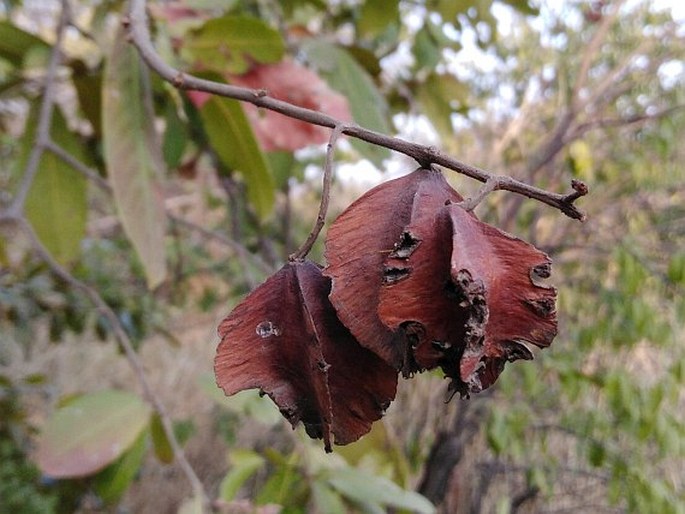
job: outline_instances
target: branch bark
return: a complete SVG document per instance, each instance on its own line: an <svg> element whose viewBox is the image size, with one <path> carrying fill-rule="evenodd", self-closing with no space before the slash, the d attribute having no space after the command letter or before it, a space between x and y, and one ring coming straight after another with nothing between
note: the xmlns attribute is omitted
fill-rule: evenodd
<svg viewBox="0 0 685 514"><path fill-rule="evenodd" d="M54 91L57 71L62 59L62 44L66 27L69 21L69 6L67 0L62 0L60 14L56 29L56 39L51 51L46 74L42 100L41 102L35 136L35 141L30 153L17 193L7 211L9 217L22 216L28 193L38 171L41 158L50 137L50 129L54 107Z"/></svg>
<svg viewBox="0 0 685 514"><path fill-rule="evenodd" d="M129 28L130 39L147 65L164 79L179 89L202 91L250 103L262 108L274 111L292 118L333 129L344 122L321 112L301 107L270 97L265 91L239 87L198 78L175 69L164 61L152 45L148 24L145 0L131 0L129 14L123 21ZM433 147L422 145L386 135L355 125L345 125L342 132L349 136L402 153L414 159L422 166L427 167L434 163L482 182L486 182L494 175L479 168L461 162L441 152ZM508 177L508 180L502 183L501 188L538 201L558 209L569 217L583 221L585 216L569 199L573 195L550 192Z"/></svg>
<svg viewBox="0 0 685 514"><path fill-rule="evenodd" d="M327 148L323 177L322 195L315 225L307 238L300 248L290 257L291 261L304 259L311 249L318 237L324 225L329 203L331 182L332 182L333 157L337 140L342 133L345 127L343 124L339 124L332 130Z"/></svg>
<svg viewBox="0 0 685 514"><path fill-rule="evenodd" d="M583 54L577 77L571 95L571 110L575 112L578 108L581 101L580 96L580 91L585 87L589 75L589 71L593 60L600 48L607 35L610 28L616 20L620 10L625 0L619 0L612 3L612 10L610 14L603 17L597 29L586 48Z"/></svg>

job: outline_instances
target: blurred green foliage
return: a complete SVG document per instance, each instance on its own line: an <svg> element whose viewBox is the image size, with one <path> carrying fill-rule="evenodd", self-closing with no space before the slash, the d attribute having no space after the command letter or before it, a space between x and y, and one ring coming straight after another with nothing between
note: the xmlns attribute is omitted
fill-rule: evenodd
<svg viewBox="0 0 685 514"><path fill-rule="evenodd" d="M36 465L25 457L29 447L29 438L32 434L33 428L27 421L18 388L5 377L0 376L0 508L7 512L18 512L30 514L45 514L56 512L58 497L56 492L50 490L41 483L41 474Z"/></svg>
<svg viewBox="0 0 685 514"><path fill-rule="evenodd" d="M212 456L226 464L211 493L226 506L244 500L256 509L277 503L286 512L334 512L433 511L426 499L411 490L419 488L445 512L549 512L557 508L580 512L685 513L685 422L683 404L685 364L685 182L683 137L685 132L682 24L645 1L626 6L611 24L611 2L454 1L356 2L220 0L188 0L179 11L156 1L151 12L155 44L166 60L186 70L227 80L253 62L277 62L285 56L304 63L347 100L355 123L422 142L424 136L462 160L556 191L564 191L572 177L586 181L592 193L580 202L589 219L581 226L549 208L500 191L479 207L478 216L537 244L554 258L554 284L559 290L560 336L535 362L510 365L473 415L464 405L445 407L423 389L416 391L412 408L379 425L360 442L326 456L299 431L293 433L270 403L249 392L225 400L209 377L201 377L198 387L217 401L212 425L230 451ZM239 103L213 99L203 106L140 67L135 83L114 92L126 95L128 129L102 122L120 117L100 101L104 70L112 58L110 42L125 3L74 1L70 4L80 31L72 31L58 78L60 93L52 136L98 176L111 181L118 162L145 138L146 159L160 158L159 192L129 168L124 190L113 198L91 184L86 193L80 175L53 155L45 159L26 214L43 242L74 276L94 288L115 313L136 346L155 333L176 344L167 322L181 310L207 312L233 303L289 255L314 223L320 190L321 148L264 152ZM21 512L70 512L86 496L114 506L125 497L149 454L168 464L174 455L155 415L107 468L79 480L46 481L28 457L36 434L26 415L30 377L15 378L0 381L0 509ZM27 361L41 333L58 343L73 333L107 339L113 330L83 295L55 277L13 230L0 226L0 339L18 343ZM53 35L54 12L18 1L0 3L0 213L20 188L23 166L35 129L35 113ZM130 214L139 198L153 198L159 208L192 222L145 223L137 237L122 228L122 209ZM455 470L448 489L433 497L427 482L443 437L467 441L442 474ZM385 149L354 141L336 151L337 162L398 168ZM201 433L192 420L175 420L176 435L185 443ZM149 291L150 271L162 262L167 270L160 287ZM244 426L257 427L253 447L239 446ZM333 201L341 208L353 198L339 182ZM139 250L160 228L165 240L150 252ZM468 195L478 187L464 178L449 178ZM10 345L0 347L0 367L11 367ZM104 154L104 140L122 143L114 157ZM182 512L198 512L197 497L182 505ZM435 411L444 417L437 434ZM37 8L44 16L25 22Z"/></svg>

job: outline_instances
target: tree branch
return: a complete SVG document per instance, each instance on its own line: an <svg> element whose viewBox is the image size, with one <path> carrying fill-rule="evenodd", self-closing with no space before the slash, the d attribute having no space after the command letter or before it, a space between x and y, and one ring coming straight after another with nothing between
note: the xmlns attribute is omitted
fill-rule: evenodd
<svg viewBox="0 0 685 514"><path fill-rule="evenodd" d="M271 97L263 90L257 90L201 79L177 70L166 63L156 51L152 44L149 31L145 0L131 0L129 16L124 19L124 24L129 27L131 40L148 66L178 89L202 91L250 103L308 123L333 129L343 123L339 120L326 114L294 105ZM435 148L410 142L373 131L356 125L344 125L343 133L361 140L399 152L413 158L422 166L427 167L434 163L485 183L493 175L483 170L461 162L440 152ZM550 192L510 178L501 188L539 201L556 208L573 219L584 220L585 216L576 206L568 202L569 195Z"/></svg>
<svg viewBox="0 0 685 514"><path fill-rule="evenodd" d="M654 40L645 39L632 51L622 59L622 61L603 77L600 82L592 87L592 94L583 102L577 108L581 110L588 106L592 105L596 106L600 104L599 100L606 95L609 90L617 85L625 76L628 72L630 66L639 55L655 44Z"/></svg>
<svg viewBox="0 0 685 514"><path fill-rule="evenodd" d="M25 215L26 200L32 184L39 170L40 162L45 151L49 150L102 187L110 188L97 174L51 141L50 132L53 117L55 101L55 87L57 70L61 61L62 45L65 31L69 23L70 6L67 0L62 0L60 15L56 30L56 39L50 55L36 130L35 141L28 158L17 193L9 207L0 214L0 222L18 226L28 239L34 251L53 273L73 288L82 292L90 299L100 313L108 322L133 371L146 399L160 417L164 433L168 440L175 458L192 487L194 495L203 499L203 504L208 505L208 499L201 482L187 459L174 431L172 423L164 405L149 385L144 369L124 328L116 314L95 289L75 277L55 260L39 239Z"/></svg>
<svg viewBox="0 0 685 514"><path fill-rule="evenodd" d="M346 125L340 124L335 126L330 136L329 142L327 146L327 150L324 168L323 179L322 194L317 219L313 228L306 240L297 251L290 256L291 261L304 259L310 251L313 245L317 239L324 225L330 198L330 190L332 179L333 157L336 144L339 137L343 131Z"/></svg>
<svg viewBox="0 0 685 514"><path fill-rule="evenodd" d="M685 104L681 104L665 108L651 114L644 113L626 117L606 118L598 118L578 125L568 140L577 139L587 132L596 128L617 127L637 124L659 119L669 116L679 111L685 110Z"/></svg>
<svg viewBox="0 0 685 514"><path fill-rule="evenodd" d="M587 46L583 54L577 77L571 95L571 110L576 111L580 100L579 95L580 91L584 88L588 78L592 61L596 54L600 49L609 29L616 19L625 0L619 0L612 3L613 10L609 15L603 16L599 26Z"/></svg>
<svg viewBox="0 0 685 514"><path fill-rule="evenodd" d="M257 255L250 252L242 245L236 241L220 233L209 230L171 212L167 208L167 215L169 219L188 230L197 232L205 238L214 240L226 246L235 252L246 266L249 261L253 261L262 272L269 274L273 272L273 268L265 262ZM48 138L44 145L45 150L48 150L74 169L80 173L102 190L110 194L113 193L110 184L97 173L97 171L89 167L59 145L55 143L52 139ZM250 287L254 287L257 283L253 280L248 280Z"/></svg>
<svg viewBox="0 0 685 514"><path fill-rule="evenodd" d="M502 184L504 184L508 177L492 176L485 183L472 197L465 200L461 203L462 208L467 211L472 211L491 193L501 188Z"/></svg>
<svg viewBox="0 0 685 514"><path fill-rule="evenodd" d="M54 92L57 70L61 61L62 44L65 30L68 24L70 10L67 0L62 0L60 14L56 29L56 39L51 51L46 74L44 87L34 141L17 193L7 211L8 217L18 217L22 215L28 193L38 171L41 158L47 142L50 136L50 129L54 107Z"/></svg>
<svg viewBox="0 0 685 514"><path fill-rule="evenodd" d="M99 312L108 322L133 371L146 399L152 406L159 416L166 436L178 463L191 485L194 495L208 501L202 484L194 470L188 461L182 448L176 437L171 420L164 405L149 385L146 374L130 339L117 315L94 288L76 278L58 263L44 246L35 233L29 222L23 216L14 220L29 240L35 252L48 266L53 273L76 290L80 291L87 296Z"/></svg>
<svg viewBox="0 0 685 514"><path fill-rule="evenodd" d="M108 193L112 194L112 189L109 183L94 170L87 166L62 147L49 138L45 143L44 147L73 169L82 174L85 178L93 183L99 188Z"/></svg>

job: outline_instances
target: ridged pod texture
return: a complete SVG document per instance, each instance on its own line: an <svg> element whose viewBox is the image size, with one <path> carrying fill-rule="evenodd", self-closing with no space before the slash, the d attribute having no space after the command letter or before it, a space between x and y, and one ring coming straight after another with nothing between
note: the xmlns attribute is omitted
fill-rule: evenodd
<svg viewBox="0 0 685 514"><path fill-rule="evenodd" d="M452 380L451 389L463 396L483 390L493 384L507 361L534 358L526 343L541 347L549 346L556 333L556 290L539 282L550 276L551 262L547 256L529 244L481 221L460 206L461 196L449 186L440 173L431 169L419 169L404 177L378 186L351 205L335 222L329 231L326 243L326 257L329 263L324 273L332 278L331 301L341 319L362 345L376 353L407 376L415 372L440 367Z"/></svg>
<svg viewBox="0 0 685 514"><path fill-rule="evenodd" d="M229 395L248 388L257 388L274 401L293 427L301 421L310 437L323 439L327 452L334 444L349 444L368 432L395 397L398 371L408 378L423 370L441 368L451 380L450 390L465 397L491 387L509 361L534 358L528 343L541 348L549 346L557 333L556 290L543 282L552 273L549 257L531 245L481 221L463 208L463 199L437 170L420 168L405 176L385 183L369 191L346 209L329 228L325 245L326 269L310 261L291 261L245 298L220 324L215 369L217 384Z"/></svg>
<svg viewBox="0 0 685 514"><path fill-rule="evenodd" d="M328 298L330 283L316 264L307 261L289 263L245 298L218 327L220 341L215 359L215 374L218 386L228 395L255 387L269 396L293 426L301 421L311 438L323 438L325 448L330 451L332 442L346 444L354 441L370 430L371 424L381 417L395 395L397 372L374 354L360 346L337 318Z"/></svg>
<svg viewBox="0 0 685 514"><path fill-rule="evenodd" d="M401 244L402 235L416 213L416 197L424 198L437 209L448 201L460 202L462 197L451 188L439 171L421 168L405 176L386 182L368 192L348 207L335 221L328 230L325 246L325 257L328 264L323 273L332 279L331 301L344 325L348 327L360 344L376 353L387 362L407 375L417 370L403 335L382 322L377 311L383 284L391 278L392 271L386 270L385 262L397 244Z"/></svg>

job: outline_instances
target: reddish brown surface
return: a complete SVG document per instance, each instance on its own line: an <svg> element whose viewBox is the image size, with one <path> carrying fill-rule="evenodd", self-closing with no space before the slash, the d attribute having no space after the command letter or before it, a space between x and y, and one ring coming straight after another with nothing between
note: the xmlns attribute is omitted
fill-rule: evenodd
<svg viewBox="0 0 685 514"><path fill-rule="evenodd" d="M473 367L462 360L461 375L473 392L487 388L494 382L501 371L505 362L522 358L532 358L532 354L522 342L531 343L539 347L549 346L557 333L556 306L556 289L540 284L540 280L549 277L551 270L551 262L548 256L531 245L475 218L456 205L452 205L448 208L453 230L453 247L450 272L455 280L461 270L468 270L474 281L482 281L488 310L488 317L482 351L484 367L477 374L478 380L474 380Z"/></svg>
<svg viewBox="0 0 685 514"><path fill-rule="evenodd" d="M304 304L308 310L322 346L322 352L328 367L328 384L332 408L332 428L336 444L346 444L354 441L370 430L371 422L380 418L395 396L397 381L397 372L372 352L360 346L350 333L340 322L328 299L330 288L330 281L322 275L318 267L312 264L298 266L298 273Z"/></svg>
<svg viewBox="0 0 685 514"><path fill-rule="evenodd" d="M378 312L381 319L391 330L405 334L410 345L416 370L431 369L440 366L452 380L451 389L465 396L482 390L493 384L503 369L505 362L520 359L532 359L533 355L523 341L542 347L548 346L556 334L555 289L535 284L549 274L550 261L547 256L530 245L478 220L456 204L444 205L429 197L434 191L422 186L417 194L411 223L406 228L399 250L390 254L385 263L386 269L407 271L394 274L403 278L383 283L380 290ZM412 252L402 251L408 241L414 241ZM531 275L536 269L540 276Z"/></svg>
<svg viewBox="0 0 685 514"><path fill-rule="evenodd" d="M540 347L548 346L556 334L555 289L539 285L539 279L550 275L550 262L547 256L530 245L482 222L458 205L462 198L447 183L438 171L418 170L402 178L382 184L356 201L337 219L329 231L326 243L326 255L329 265L325 272L333 281L331 299L340 319L361 343L407 375L440 366L453 381L451 388L464 396L492 386L507 361L534 358L525 341Z"/></svg>
<svg viewBox="0 0 685 514"><path fill-rule="evenodd" d="M370 430L372 422L379 419L395 395L396 372L373 354L360 346L338 320L327 298L329 283L314 263L304 262L288 264L249 295L219 326L220 342L215 360L215 372L218 385L229 395L248 388L258 388L270 396L293 426L301 421L312 438L323 438L326 449L330 450L331 443L344 444L354 441Z"/></svg>
<svg viewBox="0 0 685 514"><path fill-rule="evenodd" d="M398 239L394 251L387 255L383 264L386 274L392 269L401 278L385 280L380 284L378 314L383 323L391 330L406 335L411 372L447 365L446 359L453 360L460 358L466 313L450 294L450 275L451 237L450 221L444 209L445 203L459 197L440 176L430 176L430 180L424 180L418 188L414 198L411 220ZM448 349L444 343L454 346Z"/></svg>
<svg viewBox="0 0 685 514"><path fill-rule="evenodd" d="M389 181L369 191L346 209L331 226L327 234L325 255L328 266L323 272L332 279L332 290L330 297L340 319L362 345L371 350L396 368L408 373L412 371L412 362L408 358L406 344L402 336L391 331L382 323L377 313L380 291L384 278L384 264L411 219L415 203L415 197L420 187L443 192L444 200L460 201L461 197L449 187L441 173L434 170L418 169L403 177Z"/></svg>
<svg viewBox="0 0 685 514"><path fill-rule="evenodd" d="M274 64L256 64L244 75L230 76L229 81L234 85L265 91L270 97L303 107L319 111L345 122L352 119L347 99L339 93L333 90L313 71L292 60L286 59ZM274 111L261 109L251 104L242 104L263 150L268 151L281 150L292 151L308 146L327 142L330 135L330 129L288 117Z"/></svg>

